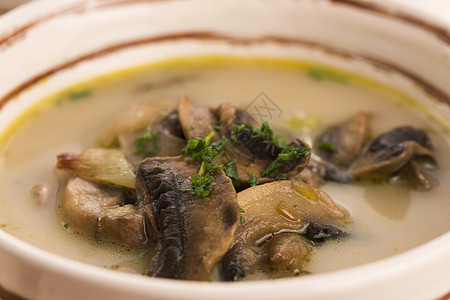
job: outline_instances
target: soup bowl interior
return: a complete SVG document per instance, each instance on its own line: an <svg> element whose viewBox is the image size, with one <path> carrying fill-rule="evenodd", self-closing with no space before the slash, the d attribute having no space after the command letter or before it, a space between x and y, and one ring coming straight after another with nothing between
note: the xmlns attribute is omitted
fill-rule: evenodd
<svg viewBox="0 0 450 300"><path fill-rule="evenodd" d="M28 109L49 95L91 78L99 78L110 73L138 68L143 65L154 65L171 59L228 56L255 59L262 58L287 59L327 66L366 77L399 90L427 109L429 116L448 128L450 123L450 23L443 9L432 10L433 5L403 1L369 1L345 0L303 1L247 0L242 2L197 0L181 1L126 1L104 0L91 1L69 0L65 1L39 0L26 5L0 18L0 64L5 71L0 73L0 131L5 131ZM280 280L230 283L205 283L151 278L103 269L70 260L36 248L0 230L0 288L25 298L54 299L97 299L101 297L116 299L228 299L236 298L257 299L400 299L434 299L450 291L450 232L420 246L389 258L360 266L328 273ZM435 3L450 8L447 3Z"/></svg>

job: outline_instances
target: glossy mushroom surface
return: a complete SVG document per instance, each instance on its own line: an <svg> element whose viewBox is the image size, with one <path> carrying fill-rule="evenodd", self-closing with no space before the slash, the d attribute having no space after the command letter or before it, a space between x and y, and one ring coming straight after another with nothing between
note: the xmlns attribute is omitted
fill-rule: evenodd
<svg viewBox="0 0 450 300"><path fill-rule="evenodd" d="M73 177L67 183L61 205L61 210L63 218L70 224L94 237L99 240L113 241L131 248L141 247L147 243L147 236L145 230L145 224L143 215L139 212L134 204L135 200L133 193L113 186L94 182L78 177Z"/></svg>
<svg viewBox="0 0 450 300"><path fill-rule="evenodd" d="M301 248L292 247L290 251L294 251L295 255L305 256L301 240L292 239L292 235L304 236L313 238L328 233L326 237L337 237L346 235L340 228L350 219L348 213L340 207L325 193L319 189L310 186L300 181L285 180L268 183L250 188L238 193L238 200L241 211L240 224L230 249L222 259L222 275L225 280L239 280L267 269L268 260L277 256L289 256L284 248L279 246L280 254L275 254L271 240L286 235L290 244L296 244ZM300 263L296 262L291 275L297 274ZM312 234L308 229L309 225L317 229L316 233ZM273 264L275 257L269 265Z"/></svg>
<svg viewBox="0 0 450 300"><path fill-rule="evenodd" d="M230 179L226 176L222 170L217 170L209 195L205 197L199 197L185 191L189 188L193 175L199 171L199 164L194 160L187 158L151 158L143 161L139 166L137 174L137 194L138 204L148 221L149 235L155 238L157 252L151 260L147 275L160 277L195 280L208 280L216 263L228 249L231 243L238 224L238 208L235 191Z"/></svg>

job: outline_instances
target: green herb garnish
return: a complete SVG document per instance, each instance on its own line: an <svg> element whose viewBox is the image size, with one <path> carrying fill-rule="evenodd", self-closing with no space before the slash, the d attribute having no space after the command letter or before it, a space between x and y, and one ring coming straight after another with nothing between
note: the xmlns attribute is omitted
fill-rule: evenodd
<svg viewBox="0 0 450 300"><path fill-rule="evenodd" d="M293 204L293 207L296 208L297 208L297 204Z"/></svg>
<svg viewBox="0 0 450 300"><path fill-rule="evenodd" d="M239 211L242 213L245 213L244 209L240 208L239 207Z"/></svg>
<svg viewBox="0 0 450 300"><path fill-rule="evenodd" d="M151 157L155 156L160 150L159 142L160 136L160 131L158 130L153 130L149 128L146 133L141 136L136 138L134 142L135 148L133 153L136 155L141 154L144 158Z"/></svg>
<svg viewBox="0 0 450 300"><path fill-rule="evenodd" d="M199 172L193 176L190 188L182 189L183 192L189 192L189 193L200 197L204 197L208 196L211 189L211 183L213 182L215 173L219 168L223 168L223 166L213 164L213 160L226 144L226 138L221 138L210 144L210 141L215 132L211 132L208 136L195 139L189 139L187 144L182 151L182 156L190 157L202 163L201 164Z"/></svg>
<svg viewBox="0 0 450 300"><path fill-rule="evenodd" d="M67 223L66 224L65 222L64 227L66 230L69 226L69 224Z"/></svg>
<svg viewBox="0 0 450 300"><path fill-rule="evenodd" d="M310 154L312 149L308 148L302 147L295 148L297 147L285 147L275 160L272 161L266 169L261 172L261 177L266 177L270 175L282 167L290 163L295 161L300 158Z"/></svg>
<svg viewBox="0 0 450 300"><path fill-rule="evenodd" d="M286 175L282 174L278 174L275 178L275 180L279 180L278 181L287 179Z"/></svg>
<svg viewBox="0 0 450 300"><path fill-rule="evenodd" d="M201 137L194 139L189 139L186 145L182 150L182 155L186 157L187 156L191 157L197 160L200 160L199 156L195 157L194 156L198 155L203 149L207 147L209 143L211 138L214 134L212 131L207 137Z"/></svg>
<svg viewBox="0 0 450 300"><path fill-rule="evenodd" d="M227 142L227 139L224 137L221 138L211 144L211 147L217 151L218 152L219 152L223 149Z"/></svg>
<svg viewBox="0 0 450 300"><path fill-rule="evenodd" d="M278 241L277 244L279 245L283 245L284 243L284 241L282 240L280 241Z"/></svg>
<svg viewBox="0 0 450 300"><path fill-rule="evenodd" d="M274 135L271 140L273 144L279 147L283 148L287 146L287 141L285 137L281 135Z"/></svg>
<svg viewBox="0 0 450 300"><path fill-rule="evenodd" d="M273 139L273 131L270 127L267 121L264 121L262 124L260 129L255 128L251 128L252 129L253 137L260 137L265 138L271 140ZM247 128L248 126L250 129L250 124L247 124Z"/></svg>
<svg viewBox="0 0 450 300"><path fill-rule="evenodd" d="M186 127L188 128L186 129L190 130L194 130L195 128L195 127L191 125Z"/></svg>
<svg viewBox="0 0 450 300"><path fill-rule="evenodd" d="M308 75L312 78L318 81L325 80L329 80L337 83L344 84L348 82L348 79L335 72L324 69L318 68L314 68L309 70Z"/></svg>
<svg viewBox="0 0 450 300"><path fill-rule="evenodd" d="M222 121L220 120L219 119L213 127L214 130L219 131L221 130L221 127Z"/></svg>
<svg viewBox="0 0 450 300"><path fill-rule="evenodd" d="M245 124L237 125L238 124L233 124L234 130L235 128L235 132L239 137L240 133L241 135L246 126ZM254 128L249 124L246 125L250 128Z"/></svg>
<svg viewBox="0 0 450 300"><path fill-rule="evenodd" d="M273 130L270 127L267 121L264 121L261 126L261 128L254 128L250 123L239 125L234 124L235 134L230 137L235 142L237 142L237 138L242 134L246 128L251 130L252 134L252 138L256 138L258 137L263 138L268 140L275 145L281 147L285 147L287 143L286 138L283 136L274 134Z"/></svg>
<svg viewBox="0 0 450 300"><path fill-rule="evenodd" d="M254 186L258 185L259 181L257 177L253 172L254 171L250 171L249 180L248 182L250 186Z"/></svg>
<svg viewBox="0 0 450 300"><path fill-rule="evenodd" d="M200 176L199 174L195 174L192 178L191 187L186 189L181 189L182 192L187 192L193 195L196 195L200 197L204 197L208 196L211 188L210 186L215 177L211 176L213 175L207 174L204 176Z"/></svg>
<svg viewBox="0 0 450 300"><path fill-rule="evenodd" d="M75 90L71 91L68 95L68 99L72 101L76 101L87 97L91 95L91 91L86 89L82 89L80 90Z"/></svg>
<svg viewBox="0 0 450 300"><path fill-rule="evenodd" d="M238 173L237 169L236 160L233 159L223 166L223 169L225 173L232 181L233 185L235 188L239 188L238 179Z"/></svg>
<svg viewBox="0 0 450 300"><path fill-rule="evenodd" d="M241 215L240 218L240 224L244 224L245 222L245 217Z"/></svg>
<svg viewBox="0 0 450 300"><path fill-rule="evenodd" d="M336 147L333 142L328 141L326 142L321 143L318 147L319 150L328 152L332 152L336 151Z"/></svg>

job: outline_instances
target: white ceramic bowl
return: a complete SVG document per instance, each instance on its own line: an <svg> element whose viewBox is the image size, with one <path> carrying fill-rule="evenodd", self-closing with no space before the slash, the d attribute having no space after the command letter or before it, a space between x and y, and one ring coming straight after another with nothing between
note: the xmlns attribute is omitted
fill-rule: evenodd
<svg viewBox="0 0 450 300"><path fill-rule="evenodd" d="M26 5L0 17L0 130L4 130L21 112L49 94L91 77L132 66L173 57L207 54L257 55L298 58L324 63L363 74L394 86L431 107L443 122L450 122L450 5L449 1L375 0L260 0L230 1L192 0L183 1L159 0L40 0ZM102 269L62 258L29 245L0 230L0 287L6 298L6 290L21 297L39 299L282 299L437 299L450 291L450 232L417 248L384 260L336 272L283 280L233 283L204 283L150 278ZM46 79L46 85L37 85L42 79Z"/></svg>

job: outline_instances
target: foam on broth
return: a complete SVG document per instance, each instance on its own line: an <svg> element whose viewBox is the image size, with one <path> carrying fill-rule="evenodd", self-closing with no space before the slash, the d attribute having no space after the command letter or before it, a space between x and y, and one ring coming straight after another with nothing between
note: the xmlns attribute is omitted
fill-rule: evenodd
<svg viewBox="0 0 450 300"><path fill-rule="evenodd" d="M447 158L450 151L449 128L438 124L418 105L400 93L366 79L339 71L305 63L264 59L244 59L216 57L176 60L127 72L121 72L85 82L49 97L31 109L31 114L9 129L9 133L2 136L0 152L0 228L31 244L59 255L98 266L140 273L145 272L148 253L142 250L133 250L111 244L100 244L78 232L68 224L64 224L55 213L57 185L54 169L57 154L64 152L77 152L94 146L102 131L113 117L137 101L167 98L177 98L186 94L194 101L213 106L222 102L228 102L250 110L271 102L278 108L270 117L267 110L263 111L274 130L292 137L299 136L308 141L326 127L343 121L360 111L373 112L372 130L376 135L397 126L407 124L424 129L432 140L440 168L429 174L441 183L429 192L421 192L385 185L352 185L327 183L321 187L337 202L350 211L353 222L347 229L351 236L341 241L330 241L314 248L306 270L312 273L320 273L370 262L399 253L439 236L450 229L450 193L446 183L450 181L450 162ZM48 202L38 203L32 192L33 186L41 184L48 188Z"/></svg>

